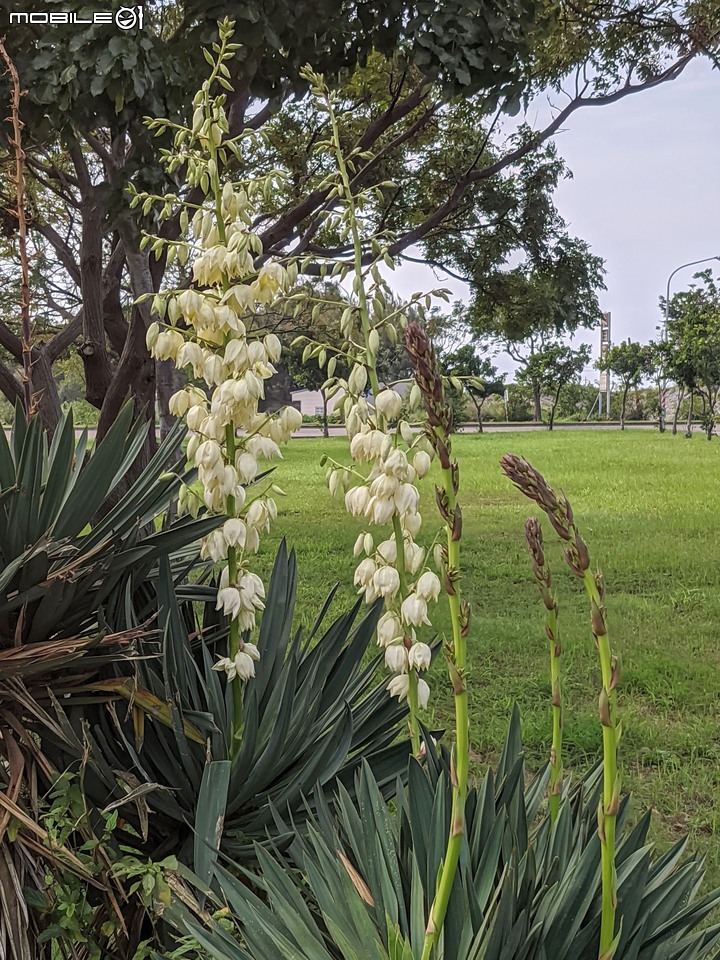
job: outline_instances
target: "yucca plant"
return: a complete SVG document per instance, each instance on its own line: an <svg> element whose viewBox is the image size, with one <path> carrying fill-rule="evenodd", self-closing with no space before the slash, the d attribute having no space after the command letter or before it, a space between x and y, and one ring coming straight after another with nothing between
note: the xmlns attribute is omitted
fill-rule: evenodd
<svg viewBox="0 0 720 960"><path fill-rule="evenodd" d="M27 423L23 411L18 408L9 442L0 430L0 786L0 884L7 909L0 912L0 954L24 958L30 955L28 914L23 888L44 885L45 864L54 862L80 869L69 854L48 847L46 833L36 820L40 795L63 768L44 751L49 733L62 738L62 731L47 715L50 686L58 697L95 678L108 666L133 656L140 641L158 629L151 612L142 620L122 622L109 614L122 598L132 597L146 572L161 558L180 553L217 523L217 519L186 520L158 531L153 524L176 496L184 477L167 471L167 464L182 435L176 431L168 438L136 481L124 490L122 500L115 496L145 439L147 425L132 425L132 405L126 406L101 443L90 449L87 430L77 440L71 414L65 417L50 443L37 417Z"/></svg>
<svg viewBox="0 0 720 960"><path fill-rule="evenodd" d="M217 851L244 860L255 858L254 841L263 841L269 828L280 845L290 838L278 836L270 806L297 819L314 787L339 779L351 791L362 759L371 767L385 797L395 792L398 774L404 771L409 744L397 740L407 712L376 680L376 661L362 666L382 609L378 603L357 623L361 602L325 626L331 594L308 632L293 628L297 574L294 554L282 542L277 553L257 642L264 653L244 699L241 745L231 760L232 702L228 689L212 666L227 637L227 622L215 612L216 589L211 584L176 582L172 563L164 560L149 576L143 601L130 613L129 628L157 609L161 643L138 643L139 660L113 666L112 673L54 704L51 723L63 733L45 733L44 744L59 767L84 760L84 786L88 800L100 807L127 798L121 814L140 831L147 825L143 851L157 859L172 851L208 880ZM132 777L133 789L117 773L118 769Z"/></svg>
<svg viewBox="0 0 720 960"><path fill-rule="evenodd" d="M362 665L381 611L378 603L357 623L361 603L326 625L332 593L307 632L292 629L296 587L295 557L280 545L258 639L265 654L245 698L241 746L231 764L231 702L227 687L212 666L227 637L227 620L215 610L217 590L197 552L197 540L224 518L184 519L160 530L157 523L184 478L165 472L168 455L181 437L174 434L119 504L107 504L143 439L142 429L131 426L129 409L88 457L85 433L77 443L68 417L49 447L37 423L18 422L11 443L1 453L3 523L25 523L26 536L16 538L14 552L6 540L0 610L5 618L0 664L4 796L0 813L0 841L4 841L0 880L5 900L16 903L1 931L10 956L25 957L53 903L43 879L46 871L82 873L70 850L56 851L31 807L63 771L79 774L89 823L101 823L109 810L117 809L124 827L103 855L110 861L121 854L119 844L146 861L172 853L209 878L219 845L241 861L255 856L253 844L271 831L280 847L291 839L278 833L270 813L269 800L287 816L301 817L303 797L337 777L351 790L362 757L370 763L386 797L393 794L410 748L397 740L407 713L375 680L375 664ZM122 904L129 931L123 955L132 956L144 926L144 902L132 899ZM94 924L99 930L108 908L107 898L93 894ZM25 886L38 888L30 911L22 893ZM45 595L53 592L55 616L51 619Z"/></svg>
<svg viewBox="0 0 720 960"><path fill-rule="evenodd" d="M449 760L428 741L427 769L410 759L407 790L401 791L392 812L367 765L357 773L354 799L339 785L331 803L317 795L307 834L296 838L289 851L296 873L281 859L258 848L259 871L253 872L237 863L214 866L214 894L206 912L188 907L188 897L175 901L165 916L213 960L412 960L422 953L426 919L450 823L452 794ZM433 955L444 960L586 960L596 955L601 913L601 858L596 819L603 774L599 767L562 799L556 821L538 814L549 776L548 768L526 786L518 712L514 712L498 769L487 773L479 787L468 792L465 837L445 923ZM684 859L684 840L658 858L647 841L650 814L631 827L627 796L618 811L618 916L623 920L617 955L626 960L698 960L711 957L720 941L720 926L699 927L720 901L720 890L698 897L703 878L702 863L692 857Z"/></svg>
<svg viewBox="0 0 720 960"><path fill-rule="evenodd" d="M148 527L177 495L183 477L167 470L167 462L181 435L176 431L161 445L148 467L113 507L113 498L144 443L148 424L132 424L132 405L126 405L102 442L89 451L87 429L76 439L71 413L65 417L50 443L38 418L27 425L21 410L17 410L10 442L0 430L0 652L36 643L73 637L98 627L98 615L109 597L131 579L139 564L149 563L195 541L219 522L216 518L193 520L189 517L158 533Z"/></svg>

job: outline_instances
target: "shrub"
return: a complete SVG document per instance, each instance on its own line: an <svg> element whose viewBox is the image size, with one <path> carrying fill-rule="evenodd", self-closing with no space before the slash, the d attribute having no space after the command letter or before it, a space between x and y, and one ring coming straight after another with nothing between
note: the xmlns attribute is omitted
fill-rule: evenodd
<svg viewBox="0 0 720 960"><path fill-rule="evenodd" d="M419 957L450 820L451 792L450 758L426 741L428 760L425 769L413 759L409 760L408 788L399 795L394 812L388 809L368 767L358 773L354 800L340 787L329 804L319 797L307 836L298 836L289 851L293 867L259 850L260 871L250 874L239 865L216 866L216 907L226 908L221 921L202 922L178 901L167 916L215 960L363 960L369 956L407 960ZM548 769L526 784L518 712L514 711L500 762L468 795L466 835L438 955L453 960L583 960L596 955L602 895L600 885L600 845L597 832L597 809L602 789L600 768L596 768L564 797L555 823L538 813L547 785ZM649 813L631 828L628 797L623 798L618 815L618 914L624 918L617 945L617 957L650 960L701 960L720 942L720 925L697 929L720 902L720 890L699 898L703 865L694 858L684 859L683 841L663 856L655 856L647 842Z"/></svg>

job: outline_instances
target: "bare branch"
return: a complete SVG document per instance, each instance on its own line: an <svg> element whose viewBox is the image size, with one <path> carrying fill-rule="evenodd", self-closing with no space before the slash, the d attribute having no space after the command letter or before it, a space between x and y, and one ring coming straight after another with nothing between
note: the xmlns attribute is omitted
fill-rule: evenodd
<svg viewBox="0 0 720 960"><path fill-rule="evenodd" d="M4 42L0 38L0 53L6 65L5 73L10 75L11 87L11 118L13 132L9 142L14 151L15 161L15 170L13 176L16 192L16 215L18 223L18 243L21 272L21 284L20 303L22 338L22 379L25 416L28 424L32 418L34 413L32 378L32 339L33 335L30 314L29 264L27 248L27 225L25 209L25 156L22 146L22 130L24 125L20 118L20 101L22 94L18 73L5 47Z"/></svg>
<svg viewBox="0 0 720 960"><path fill-rule="evenodd" d="M62 264L75 284L79 287L81 286L81 273L75 257L68 247L68 244L50 224L43 224L35 221L33 228L51 244L59 260Z"/></svg>

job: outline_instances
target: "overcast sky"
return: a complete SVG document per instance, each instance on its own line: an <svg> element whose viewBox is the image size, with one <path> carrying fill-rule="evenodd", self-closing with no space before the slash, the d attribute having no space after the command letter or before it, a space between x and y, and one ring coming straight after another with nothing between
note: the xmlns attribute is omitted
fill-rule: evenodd
<svg viewBox="0 0 720 960"><path fill-rule="evenodd" d="M593 252L606 260L606 290L601 293L601 307L612 314L612 341L630 338L644 342L656 335L655 327L662 320L657 298L664 296L669 273L682 263L720 254L720 73L703 60L690 66L679 79L608 106L582 109L571 117L564 131L555 136L558 149L574 176L561 184L555 196L557 207L573 233L588 242ZM456 296L463 296L463 286L409 265L396 273L391 282L403 295L438 284L452 287ZM673 279L671 293L689 285L696 270L720 265L711 263L679 272ZM582 333L580 340L591 341L596 356L598 331ZM499 366L507 372L514 367L508 358L499 357ZM532 111L527 118L533 125L538 111ZM596 379L597 371L587 370L590 379Z"/></svg>

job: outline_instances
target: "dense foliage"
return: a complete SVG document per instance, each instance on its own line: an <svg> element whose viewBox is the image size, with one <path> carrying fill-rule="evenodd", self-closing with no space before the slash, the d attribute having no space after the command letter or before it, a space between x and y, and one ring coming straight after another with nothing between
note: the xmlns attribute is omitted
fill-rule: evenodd
<svg viewBox="0 0 720 960"><path fill-rule="evenodd" d="M405 960L421 955L427 906L432 897L449 819L451 787L448 755L436 753L430 742L426 768L411 759L407 787L391 813L367 767L359 773L354 802L344 790L319 807L306 837L298 838L288 852L301 877L289 873L289 864L260 854L260 872L240 875L217 865L218 906L227 904L230 913L204 927L181 903L169 913L173 921L216 960L337 960L363 960L370 955ZM602 772L597 768L564 797L556 822L538 814L549 771L527 782L521 744L519 717L515 711L497 770L488 772L469 796L466 839L442 940L442 956L456 960L539 960L552 957L581 960L593 955L600 922L600 846L595 825ZM655 855L647 841L649 814L632 826L628 798L623 799L619 813L618 878L618 912L623 921L616 945L617 957L653 960L698 960L711 955L720 940L720 925L696 929L720 903L720 892L697 896L703 866L692 858L685 859L682 841L664 856Z"/></svg>

